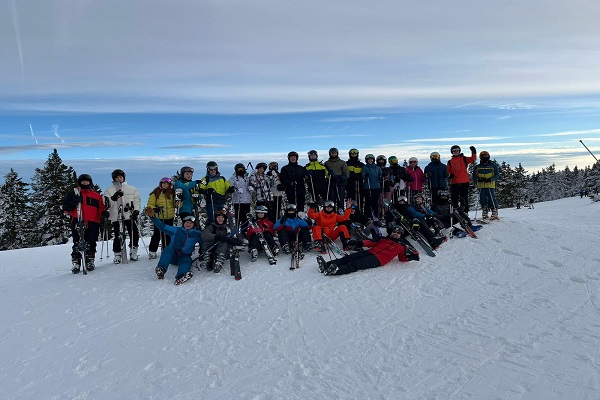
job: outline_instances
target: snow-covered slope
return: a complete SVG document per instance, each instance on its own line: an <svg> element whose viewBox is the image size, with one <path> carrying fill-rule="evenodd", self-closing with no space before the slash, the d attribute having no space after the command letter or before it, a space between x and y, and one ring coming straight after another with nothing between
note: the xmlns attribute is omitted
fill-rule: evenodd
<svg viewBox="0 0 600 400"><path fill-rule="evenodd" d="M423 255L420 262L398 263L339 277L321 276L312 253L297 271L290 271L288 258L283 255L275 267L262 260L250 265L248 254L242 254L242 281L235 281L225 270L219 274L203 271L182 286L173 285L175 269L170 269L164 281L156 280L151 262L144 253L140 262L113 266L112 259L97 261L97 269L86 276L70 274L69 245L0 252L1 299L0 352L0 398L8 399L478 399L600 399L600 300L599 239L600 205L578 197L534 205L537 209L501 210L501 219L478 232L479 239L455 238L443 245L434 259Z"/></svg>

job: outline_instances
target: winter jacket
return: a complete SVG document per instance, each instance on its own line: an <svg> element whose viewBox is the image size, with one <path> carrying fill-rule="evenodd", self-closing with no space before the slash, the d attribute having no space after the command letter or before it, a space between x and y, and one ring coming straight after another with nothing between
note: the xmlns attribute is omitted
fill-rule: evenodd
<svg viewBox="0 0 600 400"><path fill-rule="evenodd" d="M496 188L496 182L499 178L499 171L498 167L496 163L492 161L488 161L488 162L477 165L474 169L474 177L477 183L477 188ZM491 179L491 182L481 182L481 178L487 179Z"/></svg>
<svg viewBox="0 0 600 400"><path fill-rule="evenodd" d="M332 176L333 180L335 175L335 177L344 177L340 179L346 181L350 174L348 167L345 161L341 160L338 155L335 157L331 157L324 163L329 172Z"/></svg>
<svg viewBox="0 0 600 400"><path fill-rule="evenodd" d="M79 204L78 199L80 195L82 199L81 204L82 204L81 208L82 216L84 222L91 222L100 223L101 215L105 210L105 205L102 196L94 190L88 189L83 189L78 187L68 193L63 202L63 211L73 219L78 219L77 205Z"/></svg>
<svg viewBox="0 0 600 400"><path fill-rule="evenodd" d="M406 173L410 176L412 180L407 185L410 190L423 191L424 175L422 170L418 165L414 168L409 165L406 169Z"/></svg>
<svg viewBox="0 0 600 400"><path fill-rule="evenodd" d="M193 228L188 230L181 226L179 227L167 225L155 216L152 220L155 227L161 231L171 235L171 241L169 246L173 248L177 254L190 255L194 252L196 243L202 244L202 232Z"/></svg>
<svg viewBox="0 0 600 400"><path fill-rule="evenodd" d="M408 206L407 209L410 214L415 218L421 219L425 218L428 214L433 215L435 215L435 212L428 208L423 205L415 205L413 206Z"/></svg>
<svg viewBox="0 0 600 400"><path fill-rule="evenodd" d="M119 207L123 205L124 219L127 220L131 219L131 214L134 210L139 212L141 208L141 200L139 192L136 188L123 182L122 184L118 182L113 182L113 185L107 188L104 192L105 203L108 204L109 218L111 222L117 221L119 216ZM125 195L116 201L115 201L110 198L120 189ZM131 204L133 204L133 208L131 208Z"/></svg>
<svg viewBox="0 0 600 400"><path fill-rule="evenodd" d="M285 216L275 222L274 226L274 230L279 232L282 228L290 232L294 232L298 229L303 228L309 228L308 223L304 220L298 217L292 218L287 218Z"/></svg>
<svg viewBox="0 0 600 400"><path fill-rule="evenodd" d="M200 193L205 194L205 199L208 204L224 204L226 201L227 192L231 185L225 178L220 175L220 173L216 173L215 175L208 175L201 179L198 183ZM208 193L209 189L213 189L214 193L210 194Z"/></svg>
<svg viewBox="0 0 600 400"><path fill-rule="evenodd" d="M429 183L431 188L446 188L446 178L448 177L447 166L438 160L434 160L427 165L424 170L425 176Z"/></svg>
<svg viewBox="0 0 600 400"><path fill-rule="evenodd" d="M349 208L346 209L343 215L339 215L339 214L335 212L327 213L323 210L319 212L312 208L309 208L308 213L308 217L315 220L315 225L322 228L333 229L339 224L349 219L351 213L351 209Z"/></svg>
<svg viewBox="0 0 600 400"><path fill-rule="evenodd" d="M362 169L365 164L358 159L349 158L346 162L349 171L348 186L352 186L356 184L353 182L359 182L361 185L363 180L362 175Z"/></svg>
<svg viewBox="0 0 600 400"><path fill-rule="evenodd" d="M364 164L366 165L362 168L363 186L364 189L381 189L382 175L382 171L380 167L375 164Z"/></svg>
<svg viewBox="0 0 600 400"><path fill-rule="evenodd" d="M254 171L250 177L250 186L254 187L254 192L256 196L256 201L262 202L269 201L273 199L271 192L271 180L269 176L263 173L263 174L258 173L258 171Z"/></svg>
<svg viewBox="0 0 600 400"><path fill-rule="evenodd" d="M148 199L147 207L154 209L158 207L162 207L163 209L162 213L157 213L157 217L164 220L167 219L173 219L175 215L175 197L173 189L167 189L166 191L161 188L156 188L150 195Z"/></svg>
<svg viewBox="0 0 600 400"><path fill-rule="evenodd" d="M378 166L380 169L382 173L381 180L381 184L384 192L389 192L391 187L390 182L390 171L388 167L382 167Z"/></svg>
<svg viewBox="0 0 600 400"><path fill-rule="evenodd" d="M266 218L261 218L263 219L257 219L256 222L257 226L258 224L258 228L254 228L251 224L248 228L246 232L249 239L251 237L258 232L267 232L273 235L274 233L274 225L271 221Z"/></svg>
<svg viewBox="0 0 600 400"><path fill-rule="evenodd" d="M390 262L396 257L402 262L407 262L408 260L406 256L406 247L402 244L394 240L387 237L383 237L379 241L363 240L363 247L370 247L365 251L367 251L374 255L380 261L380 265L382 266Z"/></svg>
<svg viewBox="0 0 600 400"><path fill-rule="evenodd" d="M402 185L400 181L406 181L408 177L410 179L411 179L407 173L407 169L402 166L398 164L393 164L395 165L390 166L388 170L389 172L389 177L390 183L394 186L397 184Z"/></svg>
<svg viewBox="0 0 600 400"><path fill-rule="evenodd" d="M463 155L465 154L461 153L458 155L453 155L451 159L447 163L447 171L449 175L455 176L450 180L450 184L470 183L468 171L468 165L476 161L477 157L475 153L471 155L473 156L467 157Z"/></svg>
<svg viewBox="0 0 600 400"><path fill-rule="evenodd" d="M230 185L234 187L235 189L232 196L232 202L235 204L248 204L252 203L252 192L256 189L249 185L250 181L248 174L241 176L233 173L229 180Z"/></svg>
<svg viewBox="0 0 600 400"><path fill-rule="evenodd" d="M277 171L268 171L266 174L268 177L270 181L270 185L272 197L279 197L283 196L284 192L284 191L279 190L278 191L277 186L282 183L279 176L279 172Z"/></svg>
<svg viewBox="0 0 600 400"><path fill-rule="evenodd" d="M222 237L226 237L230 234L231 230L229 228L226 223L220 224L214 221L203 230L202 235L202 240L206 243L210 243L214 242L215 237L218 235Z"/></svg>
<svg viewBox="0 0 600 400"><path fill-rule="evenodd" d="M327 189L327 180L329 173L327 169L321 162L317 161L312 161L305 165L307 177L309 177L308 180L309 190L311 187L311 182L315 191L323 191Z"/></svg>
<svg viewBox="0 0 600 400"><path fill-rule="evenodd" d="M306 175L306 171L305 167L300 165L296 161L296 163L289 162L288 164L282 167L280 175L279 175L281 182L285 187L286 191L300 193L305 193L304 179Z"/></svg>
<svg viewBox="0 0 600 400"><path fill-rule="evenodd" d="M194 209L194 204L192 198L192 193L195 193L197 190L197 185L196 181L187 181L182 179L174 182L174 190L181 189L182 199L180 205L179 212L184 212L192 214Z"/></svg>

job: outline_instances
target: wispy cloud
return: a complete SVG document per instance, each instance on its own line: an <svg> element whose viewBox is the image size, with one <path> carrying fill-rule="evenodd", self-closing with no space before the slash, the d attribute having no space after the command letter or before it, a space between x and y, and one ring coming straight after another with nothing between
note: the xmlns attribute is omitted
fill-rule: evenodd
<svg viewBox="0 0 600 400"><path fill-rule="evenodd" d="M466 141L470 142L477 141L503 140L511 138L510 136L474 136L472 137L463 137L435 138L431 138L411 139L406 141L409 142L417 143L422 142L438 142L442 143L451 142L457 142Z"/></svg>
<svg viewBox="0 0 600 400"><path fill-rule="evenodd" d="M496 120L508 120L513 118L510 116L500 116L502 117L497 117Z"/></svg>
<svg viewBox="0 0 600 400"><path fill-rule="evenodd" d="M600 129L592 129L588 130L582 130L568 131L545 134L534 135L534 136L547 137L569 136L575 135L590 134L600 134Z"/></svg>
<svg viewBox="0 0 600 400"><path fill-rule="evenodd" d="M55 148L58 149L85 148L115 147L117 147L145 146L143 143L129 142L125 143L121 142L80 142L76 143L53 143L29 145L20 145L0 146L0 153L11 153L35 150L51 150Z"/></svg>
<svg viewBox="0 0 600 400"><path fill-rule="evenodd" d="M167 149L190 149L209 148L220 148L231 147L231 146L223 144L186 144L182 145L164 146L158 148Z"/></svg>
<svg viewBox="0 0 600 400"><path fill-rule="evenodd" d="M370 117L346 117L330 118L322 120L321 122L335 123L344 122L367 122L377 120L384 120L387 118L385 117L380 117L372 116Z"/></svg>

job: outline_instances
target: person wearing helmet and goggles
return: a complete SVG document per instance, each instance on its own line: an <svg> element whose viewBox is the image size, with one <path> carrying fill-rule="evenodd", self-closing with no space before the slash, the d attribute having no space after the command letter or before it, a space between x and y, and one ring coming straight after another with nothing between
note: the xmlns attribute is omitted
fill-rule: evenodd
<svg viewBox="0 0 600 400"><path fill-rule="evenodd" d="M157 187L153 190L148 199L146 207L154 209L157 217L166 225L172 226L174 221L175 213L175 193L171 177L163 177L160 181ZM170 244L171 236L162 233L155 225L153 231L148 249L149 253L149 259L157 259L157 251L160 243L163 250Z"/></svg>
<svg viewBox="0 0 600 400"><path fill-rule="evenodd" d="M432 206L435 207L439 201L438 192L446 190L447 179L448 175L446 165L441 162L441 155L435 151L430 154L430 161L424 169L425 177L429 186L432 199Z"/></svg>

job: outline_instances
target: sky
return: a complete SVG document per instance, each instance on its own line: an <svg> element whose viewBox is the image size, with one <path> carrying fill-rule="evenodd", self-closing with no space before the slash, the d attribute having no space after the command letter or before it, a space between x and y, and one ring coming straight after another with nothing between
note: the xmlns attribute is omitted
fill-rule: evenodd
<svg viewBox="0 0 600 400"><path fill-rule="evenodd" d="M217 161L224 176L231 175L234 163L285 162L288 151L299 151L301 163L307 162L306 152L314 148L324 160L330 147L337 147L344 158L351 147L359 149L362 157L368 153L397 156L401 160L416 156L424 166L432 151L438 151L446 161L452 144L489 151L493 158L534 172L555 163L558 168L592 165L595 160L580 143L581 139L595 154L600 154L600 28L597 23L600 2L588 0L565 1L545 0L480 2L408 1L210 1L28 1L5 0L0 10L0 174L14 167L27 181L55 147L65 162L81 173L90 173L101 186L109 185L111 171L118 167L128 172L128 181L149 192L162 177L190 164L202 176L207 160Z"/></svg>
<svg viewBox="0 0 600 400"><path fill-rule="evenodd" d="M253 263L247 251L240 251L241 280L235 281L227 265L219 274L193 268L194 277L180 286L173 285L178 268L170 266L163 281L157 280L154 270L158 260L151 260L142 246L139 261L115 266L108 242L99 245L94 272L72 275L69 244L0 252L0 355L0 384L3 400L157 400L233 399L246 400L415 400L432 399L465 400L596 400L600 399L600 258L597 250L600 221L599 204L578 196L535 204L535 209L500 209L500 218L477 231L478 238L452 238L437 249L435 258L422 253L419 261L401 262L395 259L385 266L339 276L324 276L317 270L316 253L307 253L297 270L289 271L290 256L281 254L276 265L269 265L262 251Z"/></svg>

